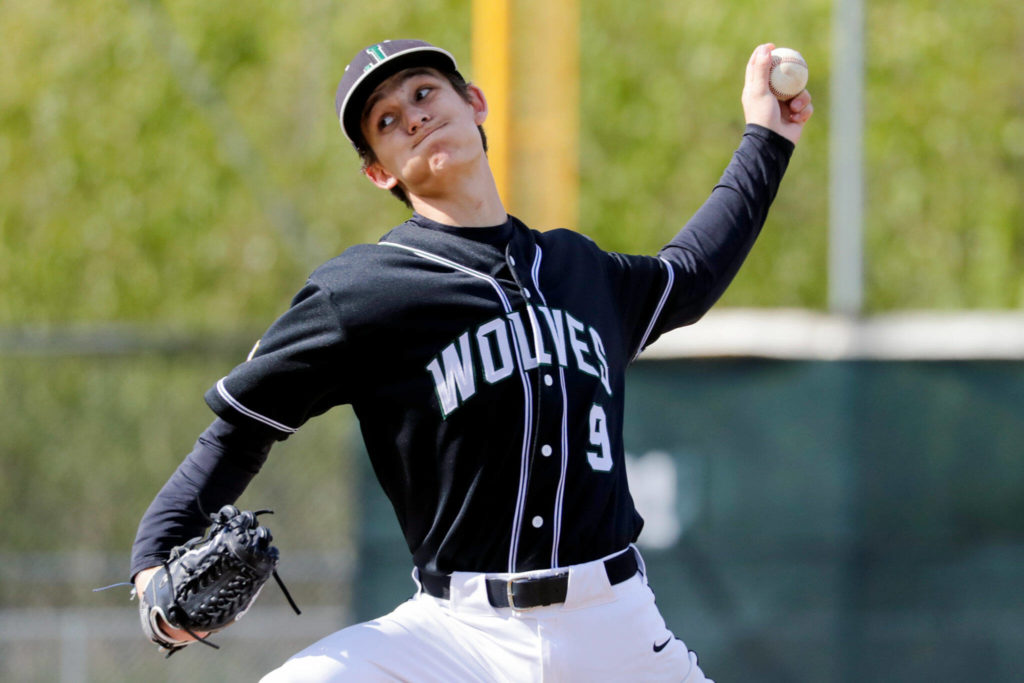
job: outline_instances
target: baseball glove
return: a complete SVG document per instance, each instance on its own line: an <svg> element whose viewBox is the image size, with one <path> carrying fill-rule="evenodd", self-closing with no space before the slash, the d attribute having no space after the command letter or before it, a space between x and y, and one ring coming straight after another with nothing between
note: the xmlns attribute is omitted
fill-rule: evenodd
<svg viewBox="0 0 1024 683"><path fill-rule="evenodd" d="M173 549L168 560L154 574L139 599L142 628L151 641L159 645L167 657L194 641L172 639L159 628L159 618L175 629L184 631L197 640L215 648L219 647L197 634L217 632L241 618L251 606L267 580L273 575L297 615L301 613L275 571L280 557L278 549L271 545L272 537L269 529L258 523L257 516L272 511L266 510L241 512L233 505L226 505L211 517L212 525L204 536L194 538Z"/></svg>

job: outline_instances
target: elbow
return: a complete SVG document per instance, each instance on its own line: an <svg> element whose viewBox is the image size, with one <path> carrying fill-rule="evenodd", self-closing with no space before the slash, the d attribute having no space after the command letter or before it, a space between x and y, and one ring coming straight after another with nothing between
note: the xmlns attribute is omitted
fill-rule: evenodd
<svg viewBox="0 0 1024 683"><path fill-rule="evenodd" d="M685 299L674 308L672 327L680 327L692 325L702 319L719 300L724 292L725 288L717 285L717 280L712 278L701 278L688 293Z"/></svg>
<svg viewBox="0 0 1024 683"><path fill-rule="evenodd" d="M695 304L677 310L665 320L665 329L672 329L684 327L692 325L701 320L711 307L711 305Z"/></svg>

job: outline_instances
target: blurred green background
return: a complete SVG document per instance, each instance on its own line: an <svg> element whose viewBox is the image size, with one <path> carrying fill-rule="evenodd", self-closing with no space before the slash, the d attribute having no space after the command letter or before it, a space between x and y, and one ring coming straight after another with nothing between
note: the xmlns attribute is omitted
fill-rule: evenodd
<svg viewBox="0 0 1024 683"><path fill-rule="evenodd" d="M367 186L333 116L333 89L352 52L384 35L415 35L449 47L463 63L469 63L469 2L296 3L91 0L71 3L9 0L0 5L4 47L0 87L0 323L7 325L126 321L218 330L258 327L277 313L310 269L353 242L373 240L405 215L403 206ZM757 250L724 301L728 305L824 307L832 4L819 0L786 3L766 9L753 2L696 3L593 0L581 3L581 230L613 250L653 251L701 204L726 163L742 125L739 94L748 53L761 40L799 47L811 64L816 110ZM1022 230L1024 195L1024 76L1020 69L1024 5L1008 0L973 4L908 0L866 3L867 311L919 308L1017 308L1024 299ZM519 27L515 48L530 50L528 27Z"/></svg>
<svg viewBox="0 0 1024 683"><path fill-rule="evenodd" d="M472 79L470 1L342 3L326 1L6 0L0 3L0 407L0 615L0 678L18 680L139 679L155 656L140 639L124 589L92 594L92 588L124 579L135 526L146 505L212 417L202 401L203 392L240 360L316 266L355 242L372 241L407 215L403 206L366 183L334 117L333 96L342 69L355 51L384 37L417 36L451 49ZM739 95L750 49L765 40L798 48L809 61L816 112L790 167L763 236L720 306L825 308L827 304L828 173L832 3L818 0L785 3L588 0L581 3L580 230L611 250L652 253L696 210L720 175L743 129ZM1019 0L966 3L905 0L866 3L866 266L865 311L1019 309L1024 301L1024 20ZM342 409L316 421L279 447L242 502L279 509L272 523L286 557L301 559L282 574L312 616L281 634L250 615L249 638L267 637L249 671L227 652L178 655L156 674L200 676L196 680L247 680L351 614L350 584L359 553L357 451L350 412ZM533 50L526 21L516 27L514 49ZM272 588L260 601L268 616L283 605ZM1024 533L1019 523L1006 530L1007 542L1019 547ZM1019 384L1002 394L1022 414ZM1019 472L1013 444L999 466ZM796 646L786 656L809 657Z"/></svg>

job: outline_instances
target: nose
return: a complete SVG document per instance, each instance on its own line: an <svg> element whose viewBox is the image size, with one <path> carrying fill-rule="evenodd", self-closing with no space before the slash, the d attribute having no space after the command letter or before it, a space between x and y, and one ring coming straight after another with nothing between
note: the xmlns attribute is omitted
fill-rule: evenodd
<svg viewBox="0 0 1024 683"><path fill-rule="evenodd" d="M406 119L408 122L408 127L409 133L413 133L417 132L419 128L430 120L430 115L424 110L418 107L412 107L407 113Z"/></svg>

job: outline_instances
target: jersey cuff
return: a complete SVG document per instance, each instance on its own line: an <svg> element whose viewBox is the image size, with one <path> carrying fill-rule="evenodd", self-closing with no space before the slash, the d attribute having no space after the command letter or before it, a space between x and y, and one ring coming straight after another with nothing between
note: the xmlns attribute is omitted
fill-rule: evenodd
<svg viewBox="0 0 1024 683"><path fill-rule="evenodd" d="M770 129L758 124L746 124L744 134L764 140L777 147L781 151L786 154L787 158L795 151L795 145L792 141Z"/></svg>
<svg viewBox="0 0 1024 683"><path fill-rule="evenodd" d="M291 427L247 407L231 394L225 384L225 378L221 378L216 385L207 391L204 397L210 408L221 418L234 424L248 424L256 426L259 432L267 434L276 440L283 440L297 431L297 427Z"/></svg>

